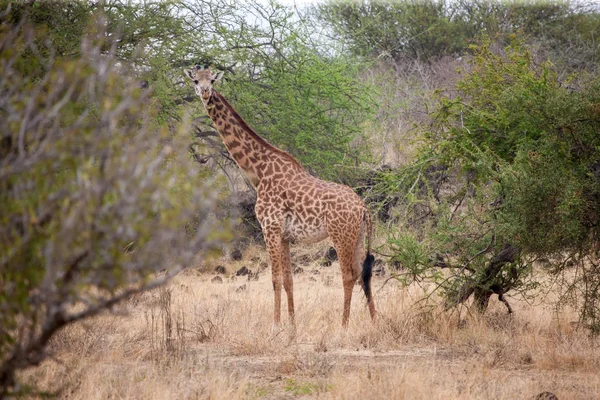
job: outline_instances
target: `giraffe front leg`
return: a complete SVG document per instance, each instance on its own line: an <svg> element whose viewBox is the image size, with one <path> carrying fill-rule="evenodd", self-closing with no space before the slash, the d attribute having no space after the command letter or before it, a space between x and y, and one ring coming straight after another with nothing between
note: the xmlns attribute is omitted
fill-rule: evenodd
<svg viewBox="0 0 600 400"><path fill-rule="evenodd" d="M276 233L269 233L265 232L264 235L271 263L272 273L272 281L274 293L274 325L279 327L281 316L281 299L283 263L281 236Z"/></svg>

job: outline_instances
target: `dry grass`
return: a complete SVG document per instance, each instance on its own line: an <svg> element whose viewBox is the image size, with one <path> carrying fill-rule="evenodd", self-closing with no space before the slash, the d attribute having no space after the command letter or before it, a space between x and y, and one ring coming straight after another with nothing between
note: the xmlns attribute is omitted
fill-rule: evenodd
<svg viewBox="0 0 600 400"><path fill-rule="evenodd" d="M318 397L322 398L417 399L528 399L543 391L551 391L561 399L596 399L600 392L600 349L585 333L574 329L575 314L564 310L559 314L550 306L531 306L511 298L516 314L514 318L506 316L503 305L493 303L488 315L482 316L426 310L414 305L423 296L419 288L402 289L390 282L381 289L383 278L375 279L376 301L381 316L375 324L370 321L362 292L356 286L350 325L347 330L341 329L342 292L338 264L322 268L314 261L294 278L297 315L297 335L292 337L289 327L272 328L272 292L269 269L256 281L240 277L233 281L226 275L223 283L211 283L212 276L188 272L179 275L168 287L133 298L115 314L107 314L64 330L52 343L53 359L22 374L46 390L59 390L60 398L77 399L139 398L144 399L208 399ZM242 265L254 267L247 259L228 267L229 272ZM255 250L251 254L254 263L263 256Z"/></svg>

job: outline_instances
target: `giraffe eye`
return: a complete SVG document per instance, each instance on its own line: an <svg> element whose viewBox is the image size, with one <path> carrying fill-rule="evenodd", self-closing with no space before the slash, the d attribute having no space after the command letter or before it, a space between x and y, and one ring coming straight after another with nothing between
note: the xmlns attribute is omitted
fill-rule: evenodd
<svg viewBox="0 0 600 400"><path fill-rule="evenodd" d="M198 80L194 80L194 82L193 80L194 84L198 84Z"/></svg>

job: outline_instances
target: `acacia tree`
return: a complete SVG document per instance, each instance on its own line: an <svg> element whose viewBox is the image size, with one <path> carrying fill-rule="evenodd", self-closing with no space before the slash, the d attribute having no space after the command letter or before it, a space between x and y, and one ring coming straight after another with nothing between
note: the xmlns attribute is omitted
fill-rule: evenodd
<svg viewBox="0 0 600 400"><path fill-rule="evenodd" d="M98 25L88 32L77 57L58 59L52 43L43 39L44 32L36 29L25 20L17 24L0 24L0 120L0 253L0 398L28 391L15 378L16 371L38 364L47 357L47 345L54 335L65 326L108 310L132 294L163 284L188 265L197 254L218 244L224 236L215 230L215 222L210 216L214 201L210 181L198 174L185 153L175 150L187 142L186 125L175 133L156 122L157 111L151 105L152 91L141 89L125 64L117 65L114 55L117 43L106 41L104 18L97 14ZM193 216L198 221L194 230L184 229Z"/></svg>
<svg viewBox="0 0 600 400"><path fill-rule="evenodd" d="M510 290L528 289L538 284L531 268L536 261L545 262L551 272L558 274L576 270L576 280L569 289L582 291L585 301L581 316L598 332L599 264L595 247L599 240L600 210L600 116L597 105L600 98L600 80L597 75L583 73L564 83L552 63L537 64L525 45L516 41L505 49L496 49L488 43L481 46L474 55L472 69L456 86L455 96L442 96L433 114L431 124L423 128L425 143L418 161L402 170L382 176L380 189L389 191L406 190L408 194L404 199L406 222L405 230L393 235L389 242L394 259L410 270L415 279L434 279L444 293L448 308L464 302L474 295L477 309L485 312L490 296L495 293L508 305L503 295ZM451 270L450 276L440 273L440 269Z"/></svg>
<svg viewBox="0 0 600 400"><path fill-rule="evenodd" d="M404 59L416 59L426 62L431 62L444 56L461 56L470 53L469 47L483 36L496 40L504 45L508 44L511 35L517 33L523 36L542 53L566 69L595 69L600 57L600 48L595 37L600 25L600 14L596 6L590 2L580 1L527 1L463 0L439 0L382 2L365 0L355 2L328 1L318 6L318 13L321 19L331 25L339 38L345 42L353 53L391 59L394 63Z"/></svg>
<svg viewBox="0 0 600 400"><path fill-rule="evenodd" d="M363 123L371 118L375 108L373 88L358 78L363 65L358 59L339 53L335 42L321 40L313 17L273 1L265 2L250 0L241 2L197 0L184 0L182 6L186 13L185 22L188 38L192 38L187 57L179 63L188 66L193 64L210 65L225 72L224 82L219 89L230 101L236 109L259 134L293 154L309 170L322 177L341 181L353 176L355 167L370 159L364 145L360 146ZM219 143L211 138L215 133L199 104L193 113L201 124L197 133L205 141ZM192 95L189 86L184 80L182 94Z"/></svg>

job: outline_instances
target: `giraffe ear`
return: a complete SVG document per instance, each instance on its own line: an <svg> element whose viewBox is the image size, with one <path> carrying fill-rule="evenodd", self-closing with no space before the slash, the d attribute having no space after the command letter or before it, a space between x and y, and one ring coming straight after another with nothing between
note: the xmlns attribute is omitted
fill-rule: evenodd
<svg viewBox="0 0 600 400"><path fill-rule="evenodd" d="M186 72L190 79L195 79L195 71L191 70L187 69L189 70L186 70Z"/></svg>
<svg viewBox="0 0 600 400"><path fill-rule="evenodd" d="M218 81L222 78L223 74L223 72L221 71L219 71L212 75L212 83L214 83Z"/></svg>

